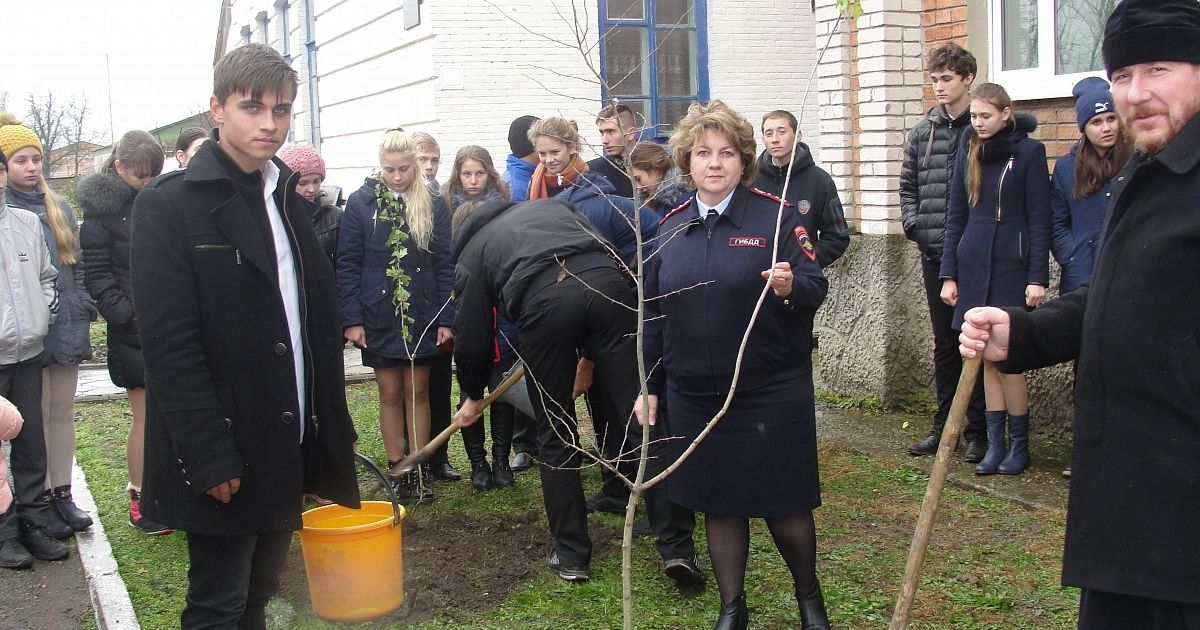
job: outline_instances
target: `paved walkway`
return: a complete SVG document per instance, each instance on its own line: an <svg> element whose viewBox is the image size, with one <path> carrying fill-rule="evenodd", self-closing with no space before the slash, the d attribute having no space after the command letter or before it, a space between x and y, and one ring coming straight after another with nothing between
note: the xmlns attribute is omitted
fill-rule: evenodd
<svg viewBox="0 0 1200 630"><path fill-rule="evenodd" d="M29 604L25 601L7 601L17 593L40 593L44 600L53 600L57 608L54 615L34 617L46 622L44 627L82 628L89 598L99 629L137 629L139 625L81 470L75 465L73 484L77 504L92 515L95 523L89 531L76 536L77 549L68 560L60 562L36 562L33 571L0 573L5 588L0 588L0 611ZM818 405L818 434L821 439L840 443L865 454L900 463L911 463L928 471L933 458L910 459L904 452L903 446L922 437L928 430L928 419L899 414L870 414ZM1033 465L1026 474L1015 477L998 476L975 477L971 466L962 462L960 450L951 468L947 483L994 495L1030 508L1066 509L1066 485L1059 473L1069 457L1069 451L1062 445L1035 439L1033 446ZM125 391L111 384L105 365L86 366L81 370L77 393L77 402L101 401L124 397ZM346 382L358 382L373 379L372 369L362 367L358 350L346 350ZM0 630L6 628L4 618L0 616Z"/></svg>

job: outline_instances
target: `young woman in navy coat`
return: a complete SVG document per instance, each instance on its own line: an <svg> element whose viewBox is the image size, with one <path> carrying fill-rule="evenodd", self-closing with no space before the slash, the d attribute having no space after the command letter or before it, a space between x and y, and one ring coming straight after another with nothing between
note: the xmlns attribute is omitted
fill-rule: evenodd
<svg viewBox="0 0 1200 630"><path fill-rule="evenodd" d="M450 340L455 310L449 302L455 271L450 256L450 220L444 201L425 181L417 164L415 147L411 136L398 128L387 131L379 150L380 171L377 178L368 178L361 188L349 197L340 228L336 266L342 324L345 338L362 350L363 364L374 369L380 393L380 424L389 464L403 459L406 444L413 452L427 444L430 432L429 369L440 345ZM428 484L411 475L396 481L397 490L407 500L428 500L434 498ZM396 301L397 272L406 276L407 300ZM406 251L403 256L395 256L402 246ZM389 221L389 213L395 213L397 221Z"/></svg>
<svg viewBox="0 0 1200 630"><path fill-rule="evenodd" d="M1034 309L1043 299L1049 279L1048 256L1050 237L1049 178L1044 145L1028 137L1038 124L1032 116L1013 113L1008 93L998 84L983 83L974 90L971 105L972 129L964 133L951 186L940 275L943 279L942 300L955 308L952 327L960 329L965 311L978 306L1023 306ZM1028 466L1028 390L1024 374L1001 374L991 362L984 362L984 377L988 449L975 474L1021 474ZM1005 424L1012 442L1006 446Z"/></svg>
<svg viewBox="0 0 1200 630"><path fill-rule="evenodd" d="M790 204L779 220L779 199L745 187L755 176L754 126L720 101L692 106L669 143L681 170L695 183L697 194L665 217L659 228L657 248L645 264L646 308L646 366L650 372L648 410L654 423L662 402L669 408L669 428L679 453L692 442L732 396L728 409L713 429L669 479L668 492L672 502L704 513L710 554L722 604L716 629L746 628L747 614L744 584L749 542L749 518L764 518L795 582L803 629L829 628L815 568L815 529L812 510L820 505L811 356L812 321L828 290L810 237ZM733 382L739 346L760 296L765 300L753 324L735 388ZM634 411L644 421L641 400Z"/></svg>

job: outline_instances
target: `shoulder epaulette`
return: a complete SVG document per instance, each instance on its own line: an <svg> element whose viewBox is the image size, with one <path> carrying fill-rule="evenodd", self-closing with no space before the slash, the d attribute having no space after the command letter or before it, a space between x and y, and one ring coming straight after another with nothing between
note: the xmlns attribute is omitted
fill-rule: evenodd
<svg viewBox="0 0 1200 630"><path fill-rule="evenodd" d="M694 198L690 197L687 201L675 208L671 210L660 220L659 225L663 224L671 217L675 214L685 209L690 206Z"/></svg>
<svg viewBox="0 0 1200 630"><path fill-rule="evenodd" d="M776 203L783 202L785 207L792 207L793 204L775 195L757 188L751 188L752 192L760 196L771 200Z"/></svg>

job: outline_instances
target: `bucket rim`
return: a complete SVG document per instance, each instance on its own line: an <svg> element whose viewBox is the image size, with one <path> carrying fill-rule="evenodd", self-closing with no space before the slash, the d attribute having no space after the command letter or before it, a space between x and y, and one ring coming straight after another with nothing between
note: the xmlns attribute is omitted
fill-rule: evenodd
<svg viewBox="0 0 1200 630"><path fill-rule="evenodd" d="M321 506L307 510L302 514L302 522L301 533L307 532L317 534L349 534L370 531L385 526L389 528L399 526L400 521L406 518L406 511L403 505L397 506L387 501L361 501L362 506L386 506L391 514L385 513L378 514L378 519L367 523L342 527L319 527L304 523L303 515L316 515L323 512L344 512L350 514L362 511L335 504L331 505ZM392 510L398 507L398 514Z"/></svg>

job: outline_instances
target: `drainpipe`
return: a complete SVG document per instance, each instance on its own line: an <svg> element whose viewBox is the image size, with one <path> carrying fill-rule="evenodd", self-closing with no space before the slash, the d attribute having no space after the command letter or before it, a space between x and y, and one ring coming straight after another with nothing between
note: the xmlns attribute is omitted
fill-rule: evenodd
<svg viewBox="0 0 1200 630"><path fill-rule="evenodd" d="M315 18L313 8L313 0L304 0L301 9L302 39L305 49L306 84L308 99L309 122L308 137L309 142L315 149L320 150L321 142L319 100L318 96L317 47L315 36Z"/></svg>

